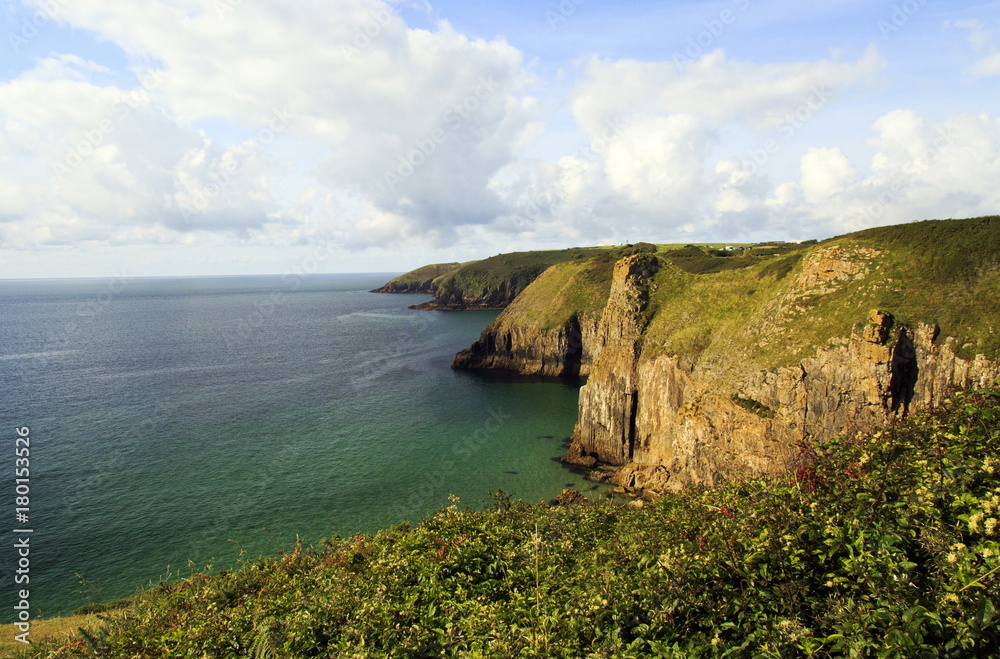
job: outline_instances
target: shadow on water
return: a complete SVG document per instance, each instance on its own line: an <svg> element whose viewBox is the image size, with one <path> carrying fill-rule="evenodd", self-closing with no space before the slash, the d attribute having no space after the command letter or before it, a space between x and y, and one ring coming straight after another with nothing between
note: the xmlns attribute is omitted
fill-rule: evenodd
<svg viewBox="0 0 1000 659"><path fill-rule="evenodd" d="M460 377L468 377L482 382L493 383L516 384L551 383L561 384L572 387L580 387L586 384L586 378L578 376L567 376L559 377L553 376L527 375L506 371L491 369L457 369L453 372Z"/></svg>

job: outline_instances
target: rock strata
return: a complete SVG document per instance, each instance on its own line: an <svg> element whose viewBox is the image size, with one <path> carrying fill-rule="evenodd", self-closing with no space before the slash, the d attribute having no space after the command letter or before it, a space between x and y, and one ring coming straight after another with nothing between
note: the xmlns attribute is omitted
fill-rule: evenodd
<svg viewBox="0 0 1000 659"><path fill-rule="evenodd" d="M793 466L798 455L796 444L802 440L821 442L846 431L874 428L919 409L935 406L953 387L988 386L1000 375L1000 366L981 355L969 361L956 356L953 338L941 338L938 326L922 324L911 327L899 324L888 310L873 310L853 333L785 368L747 372L710 363L683 366L675 356L661 355L644 359L642 338L647 319L644 303L647 281L657 267L652 261L630 258L616 265L611 296L598 327L590 378L580 394L578 422L565 461L576 465L591 458L620 467L614 482L630 493L673 491L694 484L713 486L737 477L776 473ZM834 289L838 283L865 277L868 266L853 264L841 251L820 251L809 260L794 285L817 295Z"/></svg>
<svg viewBox="0 0 1000 659"><path fill-rule="evenodd" d="M592 361L592 349L597 331L598 319L586 316L573 318L562 327L547 330L534 327L526 328L505 316L501 316L485 328L480 337L470 348L462 351L455 358L452 367L458 369L474 369L481 368L505 370L526 375L557 376L585 376L589 374Z"/></svg>

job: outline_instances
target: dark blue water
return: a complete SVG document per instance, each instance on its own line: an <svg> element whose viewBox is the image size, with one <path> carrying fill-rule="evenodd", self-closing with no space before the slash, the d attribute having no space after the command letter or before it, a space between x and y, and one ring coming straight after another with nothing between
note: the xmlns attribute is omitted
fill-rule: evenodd
<svg viewBox="0 0 1000 659"><path fill-rule="evenodd" d="M482 506L491 491L504 490L530 501L551 500L563 486L591 487L554 461L575 423L578 388L570 383L506 381L450 370L453 354L472 343L496 312L420 312L406 308L429 297L370 294L391 275L331 275L292 280L275 277L0 282L0 514L3 542L0 552L0 621L11 621L15 568L13 479L15 427L31 428L31 602L34 618L70 613L80 605L134 594L137 588L194 567L231 568L239 559L292 549L298 534L306 544L420 519L460 496L461 505Z"/></svg>

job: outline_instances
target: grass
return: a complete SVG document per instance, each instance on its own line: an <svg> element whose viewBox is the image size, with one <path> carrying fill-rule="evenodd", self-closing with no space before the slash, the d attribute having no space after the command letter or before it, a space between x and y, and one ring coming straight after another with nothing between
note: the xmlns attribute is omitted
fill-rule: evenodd
<svg viewBox="0 0 1000 659"><path fill-rule="evenodd" d="M990 657L1000 644L997 609L1000 604L1000 487L995 447L1000 439L1000 391L956 393L940 408L874 434L841 437L821 446L801 444L799 464L784 476L733 482L714 490L692 489L635 510L612 502L554 508L528 505L498 493L490 510L444 509L414 528L404 526L246 563L239 570L161 585L135 598L128 608L103 614L104 631L36 645L24 657L426 657L709 658L880 657L891 659L925 656Z"/></svg>
<svg viewBox="0 0 1000 659"><path fill-rule="evenodd" d="M438 299L445 302L452 301L476 302L480 300L503 301L496 306L504 306L548 268L558 263L588 259L608 252L609 248L592 247L558 250L523 252L503 254L466 264L459 269L439 280Z"/></svg>
<svg viewBox="0 0 1000 659"><path fill-rule="evenodd" d="M56 618L45 620L34 620L30 621L29 639L34 643L40 643L50 647L58 647L64 645L72 636L76 635L79 627L90 628L99 623L95 615L75 615L66 617ZM15 640L15 636L22 632L12 624L0 625L0 657L11 657L25 650L25 645Z"/></svg>
<svg viewBox="0 0 1000 659"><path fill-rule="evenodd" d="M412 290L416 289L425 292L433 292L435 284L461 268L463 264L457 263L427 265L406 273L388 282L381 290L386 290L406 288Z"/></svg>
<svg viewBox="0 0 1000 659"><path fill-rule="evenodd" d="M705 357L721 364L739 362L744 368L771 369L794 364L835 338L849 337L855 327L864 322L872 308L887 311L894 315L897 326L915 327L919 323L938 324L942 337L956 337L956 354L969 360L979 353L991 359L1000 358L1000 319L994 307L1000 288L1000 217L965 220L931 221L874 229L824 241L818 245L783 246L768 255L717 257L691 247L662 254L669 264L654 279L650 303L655 315L646 332L643 360L662 354L676 354L691 364ZM853 255L847 258L869 268L869 274L851 281L829 282L820 295L796 288L795 279L803 271L803 258L817 250L836 246ZM742 267L713 265L736 263Z"/></svg>

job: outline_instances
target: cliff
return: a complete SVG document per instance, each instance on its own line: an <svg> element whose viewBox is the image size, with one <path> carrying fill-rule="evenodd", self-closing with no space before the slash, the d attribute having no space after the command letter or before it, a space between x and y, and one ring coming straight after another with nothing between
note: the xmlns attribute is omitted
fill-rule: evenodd
<svg viewBox="0 0 1000 659"><path fill-rule="evenodd" d="M445 264L435 264L422 267L395 278L381 287L370 292L378 293L399 294L435 294L441 281L462 267L461 263L449 263Z"/></svg>
<svg viewBox="0 0 1000 659"><path fill-rule="evenodd" d="M489 325L483 331L479 339L470 348L459 353L451 366L457 369L499 369L527 375L560 376L587 376L590 371L598 323L610 289L613 263L611 259L565 262L548 268Z"/></svg>
<svg viewBox="0 0 1000 659"><path fill-rule="evenodd" d="M600 320L586 328L539 322L547 307L564 299L550 290L526 290L527 298L515 301L483 334L477 344L457 357L456 364L553 374L572 373L579 354L580 372L590 375L580 394L579 417L565 461L589 467L598 461L619 467L616 482L631 490L665 491L696 484L717 485L732 478L777 473L797 463L801 442L821 443L845 431L873 429L918 409L936 406L956 387L990 385L1000 374L1000 316L992 306L1000 293L1000 217L973 220L929 222L870 230L810 245L745 257L711 258L694 248L625 257L615 265L605 304L574 317Z"/></svg>
<svg viewBox="0 0 1000 659"><path fill-rule="evenodd" d="M434 276L430 283L426 283L427 268L440 268L444 266L428 266L403 275L376 292L390 292L382 289L408 285L414 281L420 284L419 290L408 290L404 292L432 292L436 299L413 307L419 309L438 310L503 309L509 305L544 272L553 265L598 260L614 260L629 252L656 248L651 245L631 245L623 248L597 247L510 253L461 264L448 264L449 269L446 273Z"/></svg>

